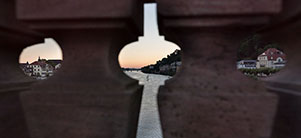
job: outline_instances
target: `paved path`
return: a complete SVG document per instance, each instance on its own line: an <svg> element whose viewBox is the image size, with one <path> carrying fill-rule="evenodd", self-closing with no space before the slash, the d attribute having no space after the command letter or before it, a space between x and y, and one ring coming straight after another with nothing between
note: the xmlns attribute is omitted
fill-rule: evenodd
<svg viewBox="0 0 301 138"><path fill-rule="evenodd" d="M137 138L162 138L162 131L160 123L158 110L157 99L157 94L159 86L164 84L165 83L163 82L169 78L168 76L156 75L150 75L144 74L140 72L127 72L127 74L133 78L137 79L141 82L139 83L144 85L144 87L143 96L141 108L139 122L137 136Z"/></svg>

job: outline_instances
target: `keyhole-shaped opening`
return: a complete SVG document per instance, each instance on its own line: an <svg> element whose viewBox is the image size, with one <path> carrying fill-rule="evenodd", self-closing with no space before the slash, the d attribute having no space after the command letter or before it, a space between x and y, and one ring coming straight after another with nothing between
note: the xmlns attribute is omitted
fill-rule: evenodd
<svg viewBox="0 0 301 138"><path fill-rule="evenodd" d="M239 47L238 51L237 62L237 68L245 75L251 78L253 78L257 80L265 79L266 78L274 75L284 68L287 62L287 56L284 52L280 45L274 42L271 42L263 40L260 34L254 34L244 39L246 40L243 40Z"/></svg>
<svg viewBox="0 0 301 138"><path fill-rule="evenodd" d="M144 4L144 36L139 38L139 41L130 44L124 47L121 51L119 57L119 62L122 69L129 77L139 80L139 83L144 86L141 108L137 133L137 138L162 138L162 131L160 123L157 100L157 95L159 87L164 84L165 81L172 78L175 74L181 70L181 51L179 47L175 44L164 40L164 36L159 36L157 20L156 4Z"/></svg>
<svg viewBox="0 0 301 138"><path fill-rule="evenodd" d="M61 68L63 59L63 55L62 50L58 44L54 39L50 38L46 38L44 42L45 43L38 44L25 48L22 52L19 59L19 64L21 69L24 73L25 75L38 80L44 80L54 75Z"/></svg>

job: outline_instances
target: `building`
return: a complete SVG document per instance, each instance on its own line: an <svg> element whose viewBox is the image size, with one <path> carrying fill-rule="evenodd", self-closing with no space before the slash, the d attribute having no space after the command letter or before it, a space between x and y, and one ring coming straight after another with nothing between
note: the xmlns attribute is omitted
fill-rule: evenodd
<svg viewBox="0 0 301 138"><path fill-rule="evenodd" d="M30 64L28 62L26 63L22 63L21 62L20 67L25 74L29 76L32 76L33 70L31 66L30 68Z"/></svg>
<svg viewBox="0 0 301 138"><path fill-rule="evenodd" d="M256 67L259 68L272 68L276 69L277 68L281 68L285 66L286 60L286 55L281 51L275 48L270 48L265 51L265 52L258 56L257 60L258 60Z"/></svg>
<svg viewBox="0 0 301 138"><path fill-rule="evenodd" d="M53 66L54 68L54 70L56 70L60 68L61 68L62 62L62 60L47 60L47 63Z"/></svg>
<svg viewBox="0 0 301 138"><path fill-rule="evenodd" d="M42 69L40 65L38 64L40 63L35 62L29 65L32 70L32 76L42 76Z"/></svg>
<svg viewBox="0 0 301 138"><path fill-rule="evenodd" d="M22 63L21 62L20 67L26 75L35 77L39 77L46 78L53 75L55 71L61 67L61 64L62 60L50 60L40 59L40 56L38 60L30 64L28 62L26 63Z"/></svg>
<svg viewBox="0 0 301 138"><path fill-rule="evenodd" d="M180 67L182 64L182 62L181 61L178 61L174 62L170 64L170 68L174 71L178 72Z"/></svg>
<svg viewBox="0 0 301 138"><path fill-rule="evenodd" d="M240 60L242 61L238 61L237 64L237 68L240 69L256 69L257 61L255 60Z"/></svg>
<svg viewBox="0 0 301 138"><path fill-rule="evenodd" d="M45 63L47 62L43 60L38 60L40 61L36 61L29 65L33 66L32 67L33 71L33 76L47 77L52 76L54 71L54 67L49 64Z"/></svg>
<svg viewBox="0 0 301 138"><path fill-rule="evenodd" d="M170 66L168 65L163 65L159 67L160 71L161 72L165 72L170 70Z"/></svg>

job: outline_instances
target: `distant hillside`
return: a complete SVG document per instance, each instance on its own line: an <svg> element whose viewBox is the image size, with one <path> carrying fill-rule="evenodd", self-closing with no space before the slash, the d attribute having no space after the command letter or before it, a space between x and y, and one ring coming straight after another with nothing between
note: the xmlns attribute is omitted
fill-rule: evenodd
<svg viewBox="0 0 301 138"><path fill-rule="evenodd" d="M175 51L166 57L156 62L156 64L149 65L141 68L141 71L145 73L151 73L167 75L171 75L171 76L176 74L176 72L179 67L181 63L181 50L175 50Z"/></svg>

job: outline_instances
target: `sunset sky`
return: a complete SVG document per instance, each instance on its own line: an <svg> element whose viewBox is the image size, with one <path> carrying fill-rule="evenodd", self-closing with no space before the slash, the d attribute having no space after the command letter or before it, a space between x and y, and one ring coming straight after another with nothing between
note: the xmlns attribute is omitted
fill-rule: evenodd
<svg viewBox="0 0 301 138"><path fill-rule="evenodd" d="M119 60L121 67L134 68L138 68L142 67L146 65L153 64L158 60L159 60L171 53L177 49L179 49L179 47L172 43L165 41L163 36L159 36L158 29L156 11L156 4L145 4L144 23L144 37L139 37L139 41L129 44L123 48L119 56ZM60 48L56 42L52 39L45 39L45 44L40 44L34 45L24 49L20 57L20 63L26 63L27 61L30 63L37 60L39 56L44 59L62 59L63 55Z"/></svg>
<svg viewBox="0 0 301 138"><path fill-rule="evenodd" d="M62 59L62 51L58 44L52 39L48 38L46 40L45 38L45 43L39 44L38 44L25 48L22 53L21 53L19 62L22 63L26 63L27 61L30 63L37 60L39 57L39 56L43 59Z"/></svg>

